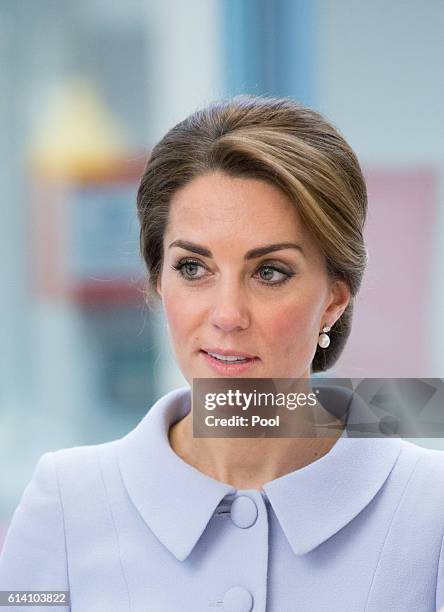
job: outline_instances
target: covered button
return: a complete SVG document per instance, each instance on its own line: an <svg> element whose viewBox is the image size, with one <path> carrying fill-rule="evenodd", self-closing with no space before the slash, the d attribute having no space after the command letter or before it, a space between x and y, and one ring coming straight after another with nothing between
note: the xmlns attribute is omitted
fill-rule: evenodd
<svg viewBox="0 0 444 612"><path fill-rule="evenodd" d="M236 586L231 588L225 593L223 601L223 608L224 612L251 612L253 608L253 598L250 592L245 588Z"/></svg>
<svg viewBox="0 0 444 612"><path fill-rule="evenodd" d="M243 495L236 497L232 503L230 513L231 519L235 525L241 528L249 528L256 522L258 511L257 506L254 500L247 496Z"/></svg>

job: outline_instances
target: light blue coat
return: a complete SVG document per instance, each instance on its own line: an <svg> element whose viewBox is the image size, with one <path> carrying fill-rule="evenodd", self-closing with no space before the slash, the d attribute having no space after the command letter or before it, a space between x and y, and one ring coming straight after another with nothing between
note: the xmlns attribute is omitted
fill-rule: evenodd
<svg viewBox="0 0 444 612"><path fill-rule="evenodd" d="M167 435L169 426L190 411L190 389L184 386L161 397L130 434L112 442L48 452L42 456L14 514L0 559L0 590L70 590L72 612L361 612L436 612L444 603L444 452L424 449L399 438L340 438L326 455L305 467L265 484L262 490L239 490L206 476L180 459L171 449ZM22 610L68 610L60 607L35 607Z"/></svg>

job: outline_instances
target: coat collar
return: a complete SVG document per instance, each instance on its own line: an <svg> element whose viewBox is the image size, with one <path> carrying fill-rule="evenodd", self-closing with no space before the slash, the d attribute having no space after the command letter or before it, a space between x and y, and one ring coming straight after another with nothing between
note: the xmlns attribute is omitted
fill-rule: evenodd
<svg viewBox="0 0 444 612"><path fill-rule="evenodd" d="M217 507L224 497L238 492L234 487L211 478L185 462L171 448L168 438L169 427L188 413L191 407L191 388L183 387L169 392L158 400L134 429L118 441L118 460L124 484L133 503L150 529L178 560L185 560L192 551ZM300 555L307 553L329 538L347 524L370 503L385 482L397 459L401 446L400 438L350 438L344 433L327 454L305 467L266 483L263 488L294 553ZM364 402L354 394L350 412L351 416L368 413Z"/></svg>

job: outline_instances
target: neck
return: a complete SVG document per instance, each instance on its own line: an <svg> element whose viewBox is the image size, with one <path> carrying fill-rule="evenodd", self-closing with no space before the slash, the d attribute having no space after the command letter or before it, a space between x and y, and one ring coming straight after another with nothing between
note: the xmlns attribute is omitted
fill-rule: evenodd
<svg viewBox="0 0 444 612"><path fill-rule="evenodd" d="M342 429L338 429L328 437L266 438L193 438L191 413L188 413L185 417L171 427L169 431L170 444L175 453L186 462L205 474L219 481L229 484L237 489L261 489L264 484L279 477L306 466L328 453L342 433Z"/></svg>

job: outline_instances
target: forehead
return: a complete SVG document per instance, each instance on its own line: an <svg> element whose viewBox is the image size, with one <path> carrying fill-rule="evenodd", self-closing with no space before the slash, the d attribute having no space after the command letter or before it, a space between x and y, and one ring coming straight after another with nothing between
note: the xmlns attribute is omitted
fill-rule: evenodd
<svg viewBox="0 0 444 612"><path fill-rule="evenodd" d="M217 172L198 177L175 193L170 204L168 234L185 231L192 231L193 235L202 234L206 236L228 231L249 236L256 240L262 236L267 239L271 237L301 238L307 235L295 206L284 192L274 185L258 179L233 177Z"/></svg>

